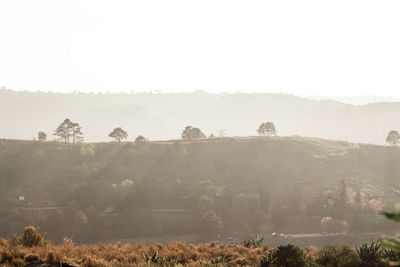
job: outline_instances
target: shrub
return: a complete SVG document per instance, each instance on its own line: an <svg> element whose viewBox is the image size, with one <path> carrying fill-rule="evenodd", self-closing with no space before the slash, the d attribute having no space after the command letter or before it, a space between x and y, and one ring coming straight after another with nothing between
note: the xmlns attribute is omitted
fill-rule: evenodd
<svg viewBox="0 0 400 267"><path fill-rule="evenodd" d="M382 258L387 260L391 262L399 262L400 260L400 251L395 249L383 249L382 252Z"/></svg>
<svg viewBox="0 0 400 267"><path fill-rule="evenodd" d="M162 263L164 262L164 258L159 256L158 254L158 250L157 250L152 254L143 254L143 257L147 263L163 264Z"/></svg>
<svg viewBox="0 0 400 267"><path fill-rule="evenodd" d="M364 265L374 266L378 264L380 261L382 257L382 249L381 245L377 242L372 242L370 245L366 244L362 244L361 246L356 249L358 255L361 261Z"/></svg>
<svg viewBox="0 0 400 267"><path fill-rule="evenodd" d="M266 254L261 257L260 264L261 267L265 267L272 266L273 262L271 253L268 253Z"/></svg>
<svg viewBox="0 0 400 267"><path fill-rule="evenodd" d="M232 256L233 255L227 254L226 254L223 252L221 252L219 256L215 258L213 258L211 259L211 263L217 265L221 263L223 264L227 263L231 260Z"/></svg>
<svg viewBox="0 0 400 267"><path fill-rule="evenodd" d="M343 245L327 245L319 250L316 256L316 263L317 263L323 266L330 267L334 267L338 266L342 267L351 267L360 265L360 260L358 256L350 247Z"/></svg>
<svg viewBox="0 0 400 267"><path fill-rule="evenodd" d="M316 255L318 251L319 250L315 247L313 246L310 246L303 248L303 252L305 256L307 262L310 263L314 262Z"/></svg>
<svg viewBox="0 0 400 267"><path fill-rule="evenodd" d="M258 235L257 234L254 238L252 237L249 238L242 241L241 244L245 247L249 248L250 247L261 247L262 243L264 239L265 238Z"/></svg>
<svg viewBox="0 0 400 267"><path fill-rule="evenodd" d="M276 266L295 267L299 267L306 266L305 256L302 250L298 247L291 244L286 245L282 245L278 247L273 250L268 254L263 256L261 260L261 267L270 266Z"/></svg>
<svg viewBox="0 0 400 267"><path fill-rule="evenodd" d="M45 239L44 238L46 234L44 232L43 234L39 233L37 229L36 228L32 226L27 226L29 227L25 227L24 232L21 236L18 237L19 243L24 246L27 247L31 247L42 246L46 245Z"/></svg>

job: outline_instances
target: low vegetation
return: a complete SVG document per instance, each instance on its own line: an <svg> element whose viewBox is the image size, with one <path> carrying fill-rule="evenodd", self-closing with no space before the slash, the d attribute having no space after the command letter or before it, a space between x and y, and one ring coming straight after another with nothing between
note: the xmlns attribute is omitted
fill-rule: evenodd
<svg viewBox="0 0 400 267"><path fill-rule="evenodd" d="M362 243L370 240L369 233L384 233L391 236L399 227L376 214L381 210L395 211L395 203L399 202L397 177L400 173L400 150L393 147L374 146L303 137L251 137L173 140L160 142L148 141L143 137L137 138L137 142L87 143L74 144L72 135L69 143L8 140L0 140L0 235L7 238L20 231L26 225L35 225L47 233L47 237L57 243L61 243L64 236L73 236L76 244L107 242L111 240L171 236L191 236L189 242L229 241L229 237L240 240L255 233L289 233L293 234L354 232L365 239L356 241Z"/></svg>
<svg viewBox="0 0 400 267"><path fill-rule="evenodd" d="M121 267L138 266L259 266L264 267L269 266L273 267L282 266L288 267L315 266L391 266L399 260L399 251L382 248L379 243L363 244L355 249L342 245L329 245L321 248L309 247L302 248L292 245L282 245L272 249L266 245L253 246L233 245L212 242L195 245L181 242L174 242L166 244L146 244L142 243L130 244L117 243L115 244L75 245L71 239L64 238L64 243L60 245L55 245L45 240L45 234L41 234L35 227L26 227L22 235L7 239L0 239L0 266L5 267L31 265L36 262L61 262L83 267L106 267L117 266ZM257 237L252 240L261 238Z"/></svg>

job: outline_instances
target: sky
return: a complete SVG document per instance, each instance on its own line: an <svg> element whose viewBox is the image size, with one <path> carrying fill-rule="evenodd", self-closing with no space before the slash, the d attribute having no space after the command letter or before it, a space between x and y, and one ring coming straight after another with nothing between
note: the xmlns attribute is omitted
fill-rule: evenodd
<svg viewBox="0 0 400 267"><path fill-rule="evenodd" d="M400 97L400 1L339 1L288 1L185 0L181 1L129 1L73 0L63 1L1 0L0 5L0 86L18 90L105 92L137 91L182 92L203 90L214 93L223 92L280 92L300 95L349 96L367 95Z"/></svg>

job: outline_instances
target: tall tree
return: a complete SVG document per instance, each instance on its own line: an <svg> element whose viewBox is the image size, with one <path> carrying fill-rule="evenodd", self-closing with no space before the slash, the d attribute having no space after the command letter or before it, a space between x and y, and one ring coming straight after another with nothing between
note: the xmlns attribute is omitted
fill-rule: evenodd
<svg viewBox="0 0 400 267"><path fill-rule="evenodd" d="M73 143L74 143L78 142L83 141L83 134L81 130L81 126L77 123L70 122L72 123L69 126L71 133Z"/></svg>
<svg viewBox="0 0 400 267"><path fill-rule="evenodd" d="M77 123L72 122L71 120L67 118L59 125L55 131L54 135L55 135L61 138L65 143L69 143L71 138L72 138L72 142L75 143L83 140L83 134L81 130L81 126Z"/></svg>
<svg viewBox="0 0 400 267"><path fill-rule="evenodd" d="M67 118L59 125L55 131L54 135L60 137L65 143L69 143L71 135L71 130L70 126L72 122L71 121L71 120Z"/></svg>
<svg viewBox="0 0 400 267"><path fill-rule="evenodd" d="M265 127L265 123L263 123L258 127L257 131L259 135L264 135L265 137L266 132Z"/></svg>
<svg viewBox="0 0 400 267"><path fill-rule="evenodd" d="M128 137L128 133L120 127L116 128L109 134L109 138L110 137L114 139L119 143L122 141L120 140L126 139Z"/></svg>
<svg viewBox="0 0 400 267"><path fill-rule="evenodd" d="M386 142L392 146L397 146L400 142L400 136L399 132L395 130L391 130L388 134L387 139L386 137Z"/></svg>
<svg viewBox="0 0 400 267"><path fill-rule="evenodd" d="M41 131L39 131L38 136L38 140L41 142L45 142L47 139L47 134L45 132Z"/></svg>
<svg viewBox="0 0 400 267"><path fill-rule="evenodd" d="M206 135L198 128L194 128L191 126L186 126L184 130L183 130L181 135L182 139L192 140L193 139L197 139L206 138Z"/></svg>
<svg viewBox="0 0 400 267"><path fill-rule="evenodd" d="M265 122L267 123L262 123L257 130L257 131L259 135L268 136L275 136L276 134L276 130L275 126L273 122Z"/></svg>

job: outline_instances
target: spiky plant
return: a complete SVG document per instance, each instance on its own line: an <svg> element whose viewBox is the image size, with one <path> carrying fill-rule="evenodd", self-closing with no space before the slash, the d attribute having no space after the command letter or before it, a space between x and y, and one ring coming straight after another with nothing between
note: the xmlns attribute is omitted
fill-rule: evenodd
<svg viewBox="0 0 400 267"><path fill-rule="evenodd" d="M399 250L391 249L383 249L382 252L382 258L391 262L398 262L400 259L400 252Z"/></svg>
<svg viewBox="0 0 400 267"><path fill-rule="evenodd" d="M162 264L164 261L163 257L160 257L158 254L158 250L157 250L152 254L143 254L143 257L147 263L149 263Z"/></svg>
<svg viewBox="0 0 400 267"><path fill-rule="evenodd" d="M227 254L222 251L218 257L214 258L211 259L211 263L215 265L222 263L223 264L227 263L231 260L232 256L233 255Z"/></svg>
<svg viewBox="0 0 400 267"><path fill-rule="evenodd" d="M266 253L268 254L265 254L261 257L260 262L260 267L265 267L272 266L273 262L273 258L271 253Z"/></svg>
<svg viewBox="0 0 400 267"><path fill-rule="evenodd" d="M382 257L382 253L383 251L381 246L379 242L373 242L370 244L366 244L368 243L363 244L359 247L356 248L356 251L360 259L364 264L369 265L377 263L379 263Z"/></svg>
<svg viewBox="0 0 400 267"><path fill-rule="evenodd" d="M259 247L261 246L264 239L264 237L262 237L257 234L255 237L251 237L242 241L241 244L245 247Z"/></svg>

